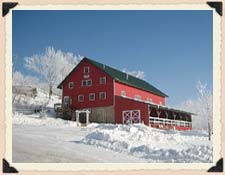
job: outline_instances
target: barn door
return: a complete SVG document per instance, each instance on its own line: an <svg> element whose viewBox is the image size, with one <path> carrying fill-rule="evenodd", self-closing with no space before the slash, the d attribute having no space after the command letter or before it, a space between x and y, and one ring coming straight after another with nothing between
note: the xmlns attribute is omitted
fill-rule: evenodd
<svg viewBox="0 0 225 175"><path fill-rule="evenodd" d="M64 107L69 107L69 104L70 100L69 96L64 96L63 103Z"/></svg>
<svg viewBox="0 0 225 175"><path fill-rule="evenodd" d="M123 120L123 124L124 124L140 123L141 121L140 110L126 110L128 111L123 111L122 114Z"/></svg>

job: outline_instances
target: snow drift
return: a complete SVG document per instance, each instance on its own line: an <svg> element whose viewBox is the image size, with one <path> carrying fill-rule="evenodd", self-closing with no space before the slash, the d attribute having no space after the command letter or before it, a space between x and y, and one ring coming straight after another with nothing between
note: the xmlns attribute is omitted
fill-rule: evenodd
<svg viewBox="0 0 225 175"><path fill-rule="evenodd" d="M14 113L13 118L13 124L16 125L33 125L38 126L55 127L75 127L77 126L76 122L65 120L59 118L47 117L48 116L40 118L40 114L38 114L24 115L20 113ZM47 115L49 114L44 114Z"/></svg>
<svg viewBox="0 0 225 175"><path fill-rule="evenodd" d="M108 149L118 152L128 153L129 154L140 158L145 159L149 162L188 162L192 163L203 162L212 162L212 145L208 140L207 133L194 131L172 131L162 130L151 128L142 124L126 125L100 124L95 124L88 126L93 128L92 132L86 135L81 141L82 143L90 145L94 145L98 147L102 147Z"/></svg>
<svg viewBox="0 0 225 175"><path fill-rule="evenodd" d="M62 119L52 117L48 117L48 112L46 117L40 118L39 114L26 115L18 113L14 113L13 118L13 126L25 126L21 128L26 128L26 125L31 127L34 126L39 126L51 130L51 128L58 128L54 131L57 136L57 132L65 132L64 127L72 131L77 128L77 131L72 134L70 140L64 140L64 144L66 145L73 142L82 146L82 144L104 150L110 150L122 155L134 156L134 157L145 162L174 162L178 163L181 162L185 163L212 162L212 144L208 140L208 136L206 132L194 131L182 131L162 130L151 128L142 124L125 125L103 124L99 124L95 123L91 124L86 127L78 127L74 121L66 121ZM45 137L45 132L43 132L43 137Z"/></svg>

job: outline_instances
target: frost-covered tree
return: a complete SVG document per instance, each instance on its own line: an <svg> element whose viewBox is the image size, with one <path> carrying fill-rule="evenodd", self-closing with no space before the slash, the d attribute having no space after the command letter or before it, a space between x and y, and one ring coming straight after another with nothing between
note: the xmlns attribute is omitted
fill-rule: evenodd
<svg viewBox="0 0 225 175"><path fill-rule="evenodd" d="M201 116L207 123L209 135L209 141L211 138L211 133L212 123L213 109L212 104L213 106L213 101L212 94L207 88L207 84L202 84L199 80L196 87L198 91L198 101L200 105L198 106L200 107L199 112Z"/></svg>
<svg viewBox="0 0 225 175"><path fill-rule="evenodd" d="M27 75L25 75L18 71L14 71L12 74L12 84L16 86L16 85L25 86L37 86L39 84L39 80L35 77Z"/></svg>
<svg viewBox="0 0 225 175"><path fill-rule="evenodd" d="M40 79L46 81L48 85L49 89L49 97L50 97L52 93L52 89L58 85L63 79L71 70L81 59L82 58L81 56L77 56L72 53L66 52L67 53L60 51L62 50L56 50L52 47L47 47L44 53L42 54L37 54L30 57L25 57L25 66L32 71L36 73L40 76Z"/></svg>
<svg viewBox="0 0 225 175"><path fill-rule="evenodd" d="M209 132L209 139L210 137L212 125L212 121L213 109L212 107L213 103L212 99L213 100L212 92L208 89L207 84L203 84L201 81L198 81L196 85L197 93L198 96L197 99L193 100L188 100L182 103L179 107L180 108L190 112L192 112L196 114L196 116L193 116L193 128L203 130L208 130Z"/></svg>
<svg viewBox="0 0 225 175"><path fill-rule="evenodd" d="M14 71L12 74L12 84L14 87L14 91L12 95L12 102L14 105L15 99L19 97L21 93L23 88L21 87L29 86L38 87L39 83L39 81L36 77L28 76L30 75L25 75L18 71ZM18 87L15 86L20 86Z"/></svg>
<svg viewBox="0 0 225 175"><path fill-rule="evenodd" d="M129 71L125 69L122 70L123 72L138 78L143 79L145 78L145 73L144 72L139 70L137 71Z"/></svg>

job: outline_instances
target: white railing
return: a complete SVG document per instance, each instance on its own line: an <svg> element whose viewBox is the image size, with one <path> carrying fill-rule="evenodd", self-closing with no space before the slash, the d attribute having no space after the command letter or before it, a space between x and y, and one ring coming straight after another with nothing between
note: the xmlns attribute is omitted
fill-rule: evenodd
<svg viewBox="0 0 225 175"><path fill-rule="evenodd" d="M150 124L160 124L164 125L166 124L171 125L182 126L191 127L192 125L192 123L187 121L175 120L168 119L162 118L153 117L149 117L149 120Z"/></svg>

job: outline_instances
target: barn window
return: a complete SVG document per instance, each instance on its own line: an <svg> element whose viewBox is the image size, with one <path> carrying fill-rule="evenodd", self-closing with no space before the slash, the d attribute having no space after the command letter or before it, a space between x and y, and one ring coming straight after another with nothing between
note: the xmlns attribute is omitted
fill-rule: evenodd
<svg viewBox="0 0 225 175"><path fill-rule="evenodd" d="M74 87L74 82L69 82L68 87L69 85L69 89L73 89Z"/></svg>
<svg viewBox="0 0 225 175"><path fill-rule="evenodd" d="M78 95L78 102L83 102L84 100L84 95Z"/></svg>
<svg viewBox="0 0 225 175"><path fill-rule="evenodd" d="M82 86L87 86L87 81L86 80L82 80Z"/></svg>
<svg viewBox="0 0 225 175"><path fill-rule="evenodd" d="M147 98L147 102L150 102L151 104L152 100L151 98Z"/></svg>
<svg viewBox="0 0 225 175"><path fill-rule="evenodd" d="M94 101L95 99L95 93L89 93L89 101Z"/></svg>
<svg viewBox="0 0 225 175"><path fill-rule="evenodd" d="M87 80L87 86L92 86L92 80Z"/></svg>
<svg viewBox="0 0 225 175"><path fill-rule="evenodd" d="M82 80L82 86L92 86L92 80Z"/></svg>
<svg viewBox="0 0 225 175"><path fill-rule="evenodd" d="M99 99L106 99L106 92L100 92L99 95Z"/></svg>
<svg viewBox="0 0 225 175"><path fill-rule="evenodd" d="M90 70L89 66L85 66L84 69L84 73L89 73L90 71Z"/></svg>
<svg viewBox="0 0 225 175"><path fill-rule="evenodd" d="M100 84L106 84L106 77L100 77Z"/></svg>
<svg viewBox="0 0 225 175"><path fill-rule="evenodd" d="M141 96L139 95L135 95L134 98L136 100L141 100Z"/></svg>
<svg viewBox="0 0 225 175"><path fill-rule="evenodd" d="M126 95L126 91L121 91L121 96L125 97Z"/></svg>
<svg viewBox="0 0 225 175"><path fill-rule="evenodd" d="M69 106L69 101L70 103L69 98L69 96L64 96L64 98L63 102L64 106Z"/></svg>

